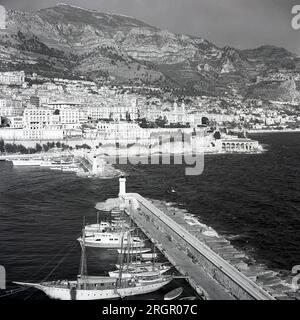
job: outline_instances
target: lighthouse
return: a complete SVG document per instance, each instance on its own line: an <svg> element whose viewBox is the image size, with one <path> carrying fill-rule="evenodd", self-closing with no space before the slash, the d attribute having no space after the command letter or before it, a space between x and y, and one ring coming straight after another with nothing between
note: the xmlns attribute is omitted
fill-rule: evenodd
<svg viewBox="0 0 300 320"><path fill-rule="evenodd" d="M119 177L119 197L124 196L126 193L126 179L125 177L121 177L120 179Z"/></svg>

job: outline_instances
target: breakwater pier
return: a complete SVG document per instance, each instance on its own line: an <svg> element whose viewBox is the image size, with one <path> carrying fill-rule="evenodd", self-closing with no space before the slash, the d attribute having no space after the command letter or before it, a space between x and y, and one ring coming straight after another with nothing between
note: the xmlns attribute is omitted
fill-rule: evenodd
<svg viewBox="0 0 300 320"><path fill-rule="evenodd" d="M247 266L242 260L243 254L236 251L230 244L219 241L214 237L210 237L210 246L194 233L196 227L189 224L180 223L181 216L176 214L176 212L170 212L165 208L159 208L159 202L155 203L136 193L126 193L126 178L121 178L119 199L125 210L131 217L136 224L148 237L182 275L185 276L190 285L203 297L214 300L229 300L233 299L250 300L274 300L279 296L283 298L284 294L277 294L274 289L274 294L256 281L257 275L251 274L251 270L247 270ZM222 252L223 258L218 252L218 247ZM225 257L230 257L230 263Z"/></svg>

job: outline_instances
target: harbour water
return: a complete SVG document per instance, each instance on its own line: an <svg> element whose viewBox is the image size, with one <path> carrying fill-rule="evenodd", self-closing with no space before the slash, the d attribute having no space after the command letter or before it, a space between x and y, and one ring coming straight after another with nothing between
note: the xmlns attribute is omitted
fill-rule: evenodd
<svg viewBox="0 0 300 320"><path fill-rule="evenodd" d="M127 184L129 191L139 193L148 198L174 202L198 217L200 221L212 227L220 234L231 240L232 244L248 253L260 263L265 263L270 269L290 271L293 266L300 263L300 252L298 248L300 244L300 154L299 133L254 135L256 139L267 146L268 152L260 154L245 155L210 155L205 157L205 170L201 176L185 176L185 166L133 165L120 166L120 169L128 175ZM10 163L0 162L0 240L1 244L0 263L6 267L8 281L41 281L47 276L51 279L74 279L78 273L80 250L77 241L82 227L83 215L90 222L94 222L96 217L95 204L109 198L114 198L118 192L118 179L81 178L71 173L56 172L41 168L14 168ZM91 272L103 273L112 267L117 258L114 253L104 250L92 250L89 255L94 258L89 265ZM27 293L24 297L30 299L44 299L43 294ZM171 186L177 191L175 195L168 191ZM156 298L166 292L155 294Z"/></svg>

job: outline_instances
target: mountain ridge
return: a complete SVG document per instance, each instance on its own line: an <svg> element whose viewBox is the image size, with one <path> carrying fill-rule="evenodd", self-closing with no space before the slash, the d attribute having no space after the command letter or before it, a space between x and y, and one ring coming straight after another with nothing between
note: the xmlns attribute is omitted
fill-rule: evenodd
<svg viewBox="0 0 300 320"><path fill-rule="evenodd" d="M251 92L259 77L268 78L269 74L279 72L286 74L300 71L300 58L296 55L283 48L267 45L252 49L241 50L228 46L221 48L201 37L174 33L154 27L133 17L115 14L105 13L60 3L56 6L39 10L35 12L24 12L10 9L7 13L7 31L1 31L0 44L0 69L22 69L26 71L38 71L56 75L82 76L91 78L111 79L118 83L145 83L164 86L179 87L183 89L211 95L230 94L238 94L244 96Z"/></svg>

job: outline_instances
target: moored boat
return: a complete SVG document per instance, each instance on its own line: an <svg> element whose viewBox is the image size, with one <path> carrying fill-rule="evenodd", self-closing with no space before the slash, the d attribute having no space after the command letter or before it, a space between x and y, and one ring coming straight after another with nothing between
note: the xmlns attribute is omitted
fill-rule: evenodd
<svg viewBox="0 0 300 320"><path fill-rule="evenodd" d="M171 291L165 295L164 296L164 300L173 300L179 297L183 292L183 288L182 287L178 287L180 288L177 288Z"/></svg>
<svg viewBox="0 0 300 320"><path fill-rule="evenodd" d="M134 249L128 249L130 250L126 249L119 249L117 250L119 254L123 253L128 254L128 253L133 254L139 254L146 253L151 251L151 248L136 248Z"/></svg>
<svg viewBox="0 0 300 320"><path fill-rule="evenodd" d="M93 300L112 299L145 294L154 292L171 282L172 277L168 276L142 277L138 279L123 279L107 277L83 277L79 276L77 281L60 281L36 283L13 282L16 284L34 288L41 290L49 297L53 299L64 300Z"/></svg>
<svg viewBox="0 0 300 320"><path fill-rule="evenodd" d="M126 246L130 245L133 248L137 248L144 247L144 242L141 238L137 237L132 237L128 235L128 231L125 236L124 238L121 232L110 233L112 232L104 232L102 233L97 233L87 236L85 240L85 246L88 247L96 248L119 249L123 247L121 246ZM82 244L83 240L81 237L77 240Z"/></svg>
<svg viewBox="0 0 300 320"><path fill-rule="evenodd" d="M184 301L182 300L189 301L200 300L196 297L194 296L190 296L188 297L183 297L178 299L182 301Z"/></svg>
<svg viewBox="0 0 300 320"><path fill-rule="evenodd" d="M142 276L146 276L161 275L165 273L171 269L171 267L166 265L162 267L154 265L142 266L128 266L127 268L126 264L122 269L122 273L121 270L110 271L109 274L110 277L119 277L120 274L122 274L122 278L129 278Z"/></svg>
<svg viewBox="0 0 300 320"><path fill-rule="evenodd" d="M142 260L152 260L157 258L158 256L158 254L156 253L142 253L140 256Z"/></svg>
<svg viewBox="0 0 300 320"><path fill-rule="evenodd" d="M40 166L42 164L43 160L41 159L14 159L16 160L11 160L14 166Z"/></svg>

